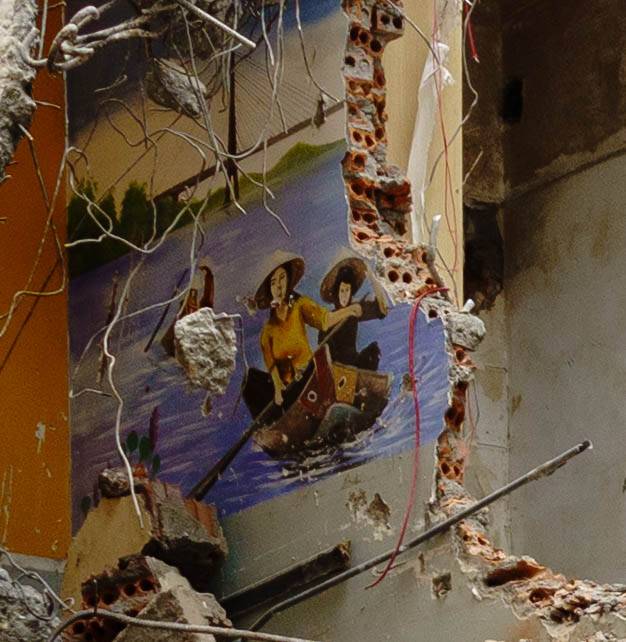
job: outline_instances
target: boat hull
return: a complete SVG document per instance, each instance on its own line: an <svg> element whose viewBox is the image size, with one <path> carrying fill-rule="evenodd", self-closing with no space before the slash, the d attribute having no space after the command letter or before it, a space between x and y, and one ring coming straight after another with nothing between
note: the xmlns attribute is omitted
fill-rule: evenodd
<svg viewBox="0 0 626 642"><path fill-rule="evenodd" d="M253 436L256 444L273 457L284 458L318 451L328 446L336 445L360 432L371 428L388 403L392 375L359 369L355 367L332 362L327 345L322 347L314 354L314 369L302 392L285 412L270 425L258 429Z"/></svg>

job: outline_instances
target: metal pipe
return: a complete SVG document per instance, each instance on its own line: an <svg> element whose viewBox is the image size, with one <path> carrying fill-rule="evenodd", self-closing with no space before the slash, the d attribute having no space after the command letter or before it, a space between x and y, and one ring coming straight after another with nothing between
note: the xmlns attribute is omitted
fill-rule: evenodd
<svg viewBox="0 0 626 642"><path fill-rule="evenodd" d="M434 526L401 546L398 553L402 553L419 545L446 531L459 522L484 508L500 498L507 495L530 482L549 476L575 456L592 447L590 440L586 440L576 446L571 448L554 458L535 468L506 485ZM384 562L388 561L394 553L393 549L364 562L328 579L321 583L294 595L276 604L269 609L251 626L250 630L258 630L263 626L276 614L307 599L311 598Z"/></svg>
<svg viewBox="0 0 626 642"><path fill-rule="evenodd" d="M212 23L223 30L241 43L252 49L256 49L256 44L252 41L241 34L210 14L204 11L190 2L189 0L177 0L177 2L199 17Z"/></svg>

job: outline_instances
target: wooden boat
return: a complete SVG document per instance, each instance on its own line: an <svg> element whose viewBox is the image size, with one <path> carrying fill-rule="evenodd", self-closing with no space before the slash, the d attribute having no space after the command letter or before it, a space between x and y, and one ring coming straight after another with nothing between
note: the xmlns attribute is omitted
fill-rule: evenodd
<svg viewBox="0 0 626 642"><path fill-rule="evenodd" d="M369 429L387 405L392 379L392 375L332 362L328 346L323 344L314 354L312 371L295 401L272 423L255 431L253 439L264 451L275 457L284 457L317 450L325 446L343 441L345 437Z"/></svg>

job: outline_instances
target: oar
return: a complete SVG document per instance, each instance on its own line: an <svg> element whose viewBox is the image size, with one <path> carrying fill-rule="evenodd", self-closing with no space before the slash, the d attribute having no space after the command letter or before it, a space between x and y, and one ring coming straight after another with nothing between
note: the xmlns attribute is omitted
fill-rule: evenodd
<svg viewBox="0 0 626 642"><path fill-rule="evenodd" d="M164 322L167 316L172 303L173 302L168 303L163 312L144 349L144 352L148 352L152 344ZM175 297L179 289L189 270L189 268L185 269L176 285L174 292Z"/></svg>
<svg viewBox="0 0 626 642"><path fill-rule="evenodd" d="M192 488L186 497L201 501L204 497L252 436L256 430L263 426L264 419L275 406L275 402L271 401L265 406L261 412L245 430L240 437L222 457L196 485ZM315 352L324 346L339 329L350 317L347 318L335 325L323 340L319 344ZM291 383L285 390L285 397L302 381L298 380ZM312 362L310 359L307 369Z"/></svg>

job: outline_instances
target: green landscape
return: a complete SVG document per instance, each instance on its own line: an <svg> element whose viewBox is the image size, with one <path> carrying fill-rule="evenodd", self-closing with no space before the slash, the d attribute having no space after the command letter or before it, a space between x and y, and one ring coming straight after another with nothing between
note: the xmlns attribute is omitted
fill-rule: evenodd
<svg viewBox="0 0 626 642"><path fill-rule="evenodd" d="M188 225L196 215L202 214L204 221L210 213L213 224L239 214L238 210L231 204L225 204L225 187L212 190L207 199L194 199L188 203L181 202L170 196L152 200L148 197L146 184L131 182L125 192L121 203L117 206L112 192L100 196L96 183L82 182L68 203L68 241L95 239L103 235L99 225L136 245L141 246L148 242L155 232L157 239L174 222L184 208L189 207L177 222L174 229ZM343 140L319 146L297 142L266 174L268 186L275 188L294 175L301 174L319 158L345 144ZM116 259L130 251L128 245L110 237L105 237L102 241L82 243L69 248L69 264L71 277L75 277ZM262 197L261 188L252 181L262 181L263 176L259 173L250 173L248 177L240 175L240 203L244 206ZM92 206L90 215L88 203L97 203L97 207Z"/></svg>

